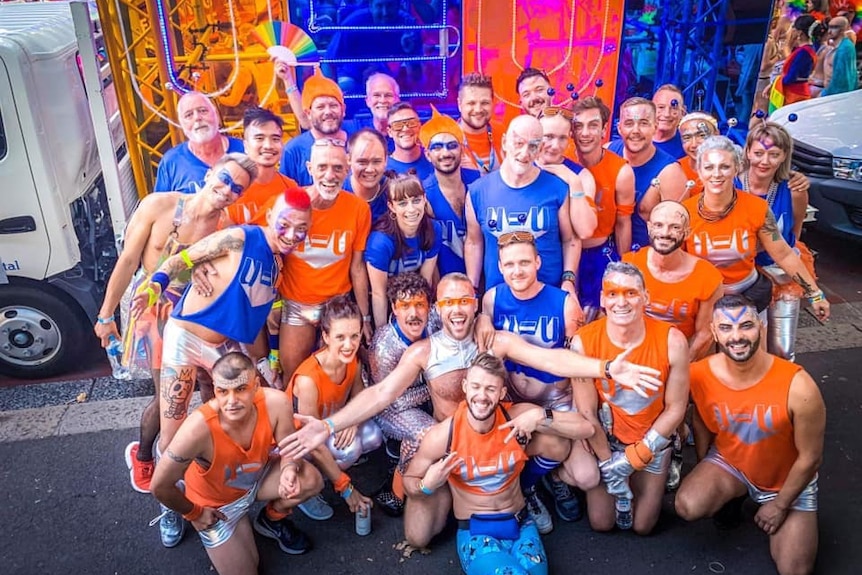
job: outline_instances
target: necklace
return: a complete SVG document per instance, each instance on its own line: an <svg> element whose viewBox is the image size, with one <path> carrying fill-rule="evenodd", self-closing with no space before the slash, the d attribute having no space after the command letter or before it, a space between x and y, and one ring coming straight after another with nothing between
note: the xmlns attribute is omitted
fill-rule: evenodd
<svg viewBox="0 0 862 575"><path fill-rule="evenodd" d="M477 166L487 174L494 170L496 162L496 149L495 151L492 135L492 131L489 123L487 127L487 134L490 152L488 159L488 165L470 148L466 134L464 135L463 146L472 157Z"/></svg>
<svg viewBox="0 0 862 575"><path fill-rule="evenodd" d="M704 202L705 193L703 193L699 196L697 210L701 218L707 222L716 222L726 218L736 205L738 197L737 191L734 187L732 198L728 206L720 211L712 211L705 207Z"/></svg>
<svg viewBox="0 0 862 575"><path fill-rule="evenodd" d="M599 53L589 76L574 92L580 93L593 83L603 60L605 52L604 48L607 38L611 2L606 1L602 27L602 35L599 47ZM482 59L482 26L483 0L478 0L477 11L477 45L476 49L477 65L477 71L484 75ZM571 8L570 33L566 58L561 64L550 71L549 76L562 69L570 57L574 42L575 0L572 0ZM524 69L517 60L515 53L514 40L516 33L516 1L513 0L512 37L510 55L515 66L522 70ZM519 103L512 102L494 90L494 96L506 105L519 110L521 107ZM589 59L585 57L585 62Z"/></svg>
<svg viewBox="0 0 862 575"><path fill-rule="evenodd" d="M769 207L772 208L778 189L778 183L773 180L769 184L765 198ZM759 197L764 197L752 192L749 180L749 174L746 170L742 178L743 190L750 192Z"/></svg>

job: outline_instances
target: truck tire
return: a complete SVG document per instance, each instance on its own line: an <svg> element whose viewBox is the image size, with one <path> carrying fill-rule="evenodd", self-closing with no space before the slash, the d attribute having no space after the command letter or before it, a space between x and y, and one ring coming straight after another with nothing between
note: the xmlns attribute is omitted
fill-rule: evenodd
<svg viewBox="0 0 862 575"><path fill-rule="evenodd" d="M86 348L87 337L92 335L91 329L82 311L73 303L60 295L40 290L31 286L7 285L0 287L0 374L23 379L38 379L56 375L72 368Z"/></svg>

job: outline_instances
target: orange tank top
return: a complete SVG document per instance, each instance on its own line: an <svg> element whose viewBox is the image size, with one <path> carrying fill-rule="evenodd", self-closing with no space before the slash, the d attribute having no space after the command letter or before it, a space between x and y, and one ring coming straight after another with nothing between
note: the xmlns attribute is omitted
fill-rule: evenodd
<svg viewBox="0 0 862 575"><path fill-rule="evenodd" d="M686 241L686 251L709 261L721 272L726 286L733 286L751 277L755 266L755 259L758 249L758 233L765 223L768 210L768 205L765 200L737 189L737 203L727 216L715 222L705 221L698 212L698 202L700 195L691 197L683 202L691 217L691 232Z"/></svg>
<svg viewBox="0 0 862 575"><path fill-rule="evenodd" d="M641 440L664 409L664 386L655 391L647 391L647 398L642 397L632 390L617 384L612 380L598 378L593 381L599 396L599 403L608 402L613 416L613 434L619 441L628 444ZM670 370L668 338L671 325L645 316L646 333L643 342L631 352L627 358L629 362L654 368L660 371L659 379L666 383ZM592 357L607 358L614 358L625 350L612 343L607 335L606 328L607 318L602 318L583 327L577 333L583 343L585 355Z"/></svg>
<svg viewBox="0 0 862 575"><path fill-rule="evenodd" d="M601 161L593 167L587 168L593 176L596 182L596 192L595 201L597 213L597 225L592 238L603 238L611 235L614 231L617 213L616 196L616 183L619 172L628 163L624 158L608 150L604 150Z"/></svg>
<svg viewBox="0 0 862 575"><path fill-rule="evenodd" d="M749 389L735 390L723 384L711 371L708 358L692 363L690 372L691 394L699 414L709 430L715 435L714 446L728 462L739 470L758 488L765 491L777 491L781 489L798 454L794 441L793 427L787 408L789 391L792 379L802 367L778 357L773 357L773 364L763 379Z"/></svg>
<svg viewBox="0 0 862 575"><path fill-rule="evenodd" d="M687 181L692 181L695 185L688 190L688 197L694 197L703 192L704 187L702 181L701 181L697 172L691 165L691 161L689 157L685 156L678 161L685 175Z"/></svg>
<svg viewBox="0 0 862 575"><path fill-rule="evenodd" d="M330 416L343 407L346 403L354 381L358 364L356 356L347 366L344 379L340 382L332 381L318 361L316 352L301 363L294 373L286 390L287 395L291 401L295 413L299 413L298 399L294 393L294 386L297 376L305 376L311 378L315 383L318 390L317 406L318 410L318 417L322 419ZM299 421L295 420L297 429L301 426Z"/></svg>
<svg viewBox="0 0 862 575"><path fill-rule="evenodd" d="M244 448L228 435L222 427L219 418L219 413L209 402L199 407L212 436L212 460L208 468L204 468L198 460L194 460L185 472L186 495L195 504L217 508L237 500L248 492L261 478L266 468L273 443L273 430L266 406L265 395L262 389L258 389L254 397L254 405L257 416L257 420L249 448Z"/></svg>
<svg viewBox="0 0 862 575"><path fill-rule="evenodd" d="M508 420L503 410L511 407L511 403L500 404L494 416L495 420L491 431L483 434L476 431L470 426L467 417L468 411L466 402L462 400L453 416L450 429L451 435L447 452L455 452L464 459L464 463L450 473L449 480L455 489L478 495L492 495L502 492L517 480L528 458L522 446L516 440L504 441L511 430L498 428Z"/></svg>
<svg viewBox="0 0 862 575"><path fill-rule="evenodd" d="M636 252L629 252L623 255L623 261L635 265L643 274L646 289L649 293L649 302L645 311L649 317L670 323L680 330L689 339L694 334L696 318L701 304L709 299L721 285L723 280L721 273L709 262L703 259L697 258L694 269L689 276L679 282L669 283L659 280L651 274L647 262L649 247L645 247Z"/></svg>

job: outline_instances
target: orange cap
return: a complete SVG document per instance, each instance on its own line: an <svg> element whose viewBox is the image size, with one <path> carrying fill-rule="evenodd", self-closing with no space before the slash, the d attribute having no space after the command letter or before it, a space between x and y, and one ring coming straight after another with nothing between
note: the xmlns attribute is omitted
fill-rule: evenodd
<svg viewBox="0 0 862 575"><path fill-rule="evenodd" d="M432 116L421 128L419 134L419 139L423 147L427 148L432 138L436 135L442 133L448 133L455 137L459 143L464 141L464 137L463 132L457 122L450 117L439 113L433 104L431 104Z"/></svg>
<svg viewBox="0 0 862 575"><path fill-rule="evenodd" d="M337 83L326 77L322 73L319 67L316 67L314 74L305 81L302 87L302 105L305 110L310 109L315 99L321 96L329 96L335 98L344 107L344 99L343 94Z"/></svg>

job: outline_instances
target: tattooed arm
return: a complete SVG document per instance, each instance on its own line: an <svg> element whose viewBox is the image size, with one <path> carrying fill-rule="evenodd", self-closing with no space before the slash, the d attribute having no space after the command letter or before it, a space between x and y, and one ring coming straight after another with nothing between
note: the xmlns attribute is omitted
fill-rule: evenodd
<svg viewBox="0 0 862 575"><path fill-rule="evenodd" d="M183 478L187 469L194 459L208 461L212 460L212 437L201 412L195 412L186 419L159 460L152 479L151 492L161 503L182 515L192 512L195 506L176 485L179 480ZM195 521L195 527L199 529L208 527L216 510L211 510L199 518L205 524L199 525Z"/></svg>
<svg viewBox="0 0 862 575"><path fill-rule="evenodd" d="M782 237L772 210L768 210L765 222L758 232L758 237L764 249L775 262L802 287L806 297L816 296L822 293L813 276L806 268L797 254L790 247ZM818 318L822 320L829 319L829 304L824 297L812 304Z"/></svg>
<svg viewBox="0 0 862 575"><path fill-rule="evenodd" d="M200 240L184 251L193 265L214 260L225 255L231 251L242 251L245 239L245 231L240 227L232 227L214 233ZM163 262L158 271L165 272L172 280L190 266L180 254L175 254Z"/></svg>

